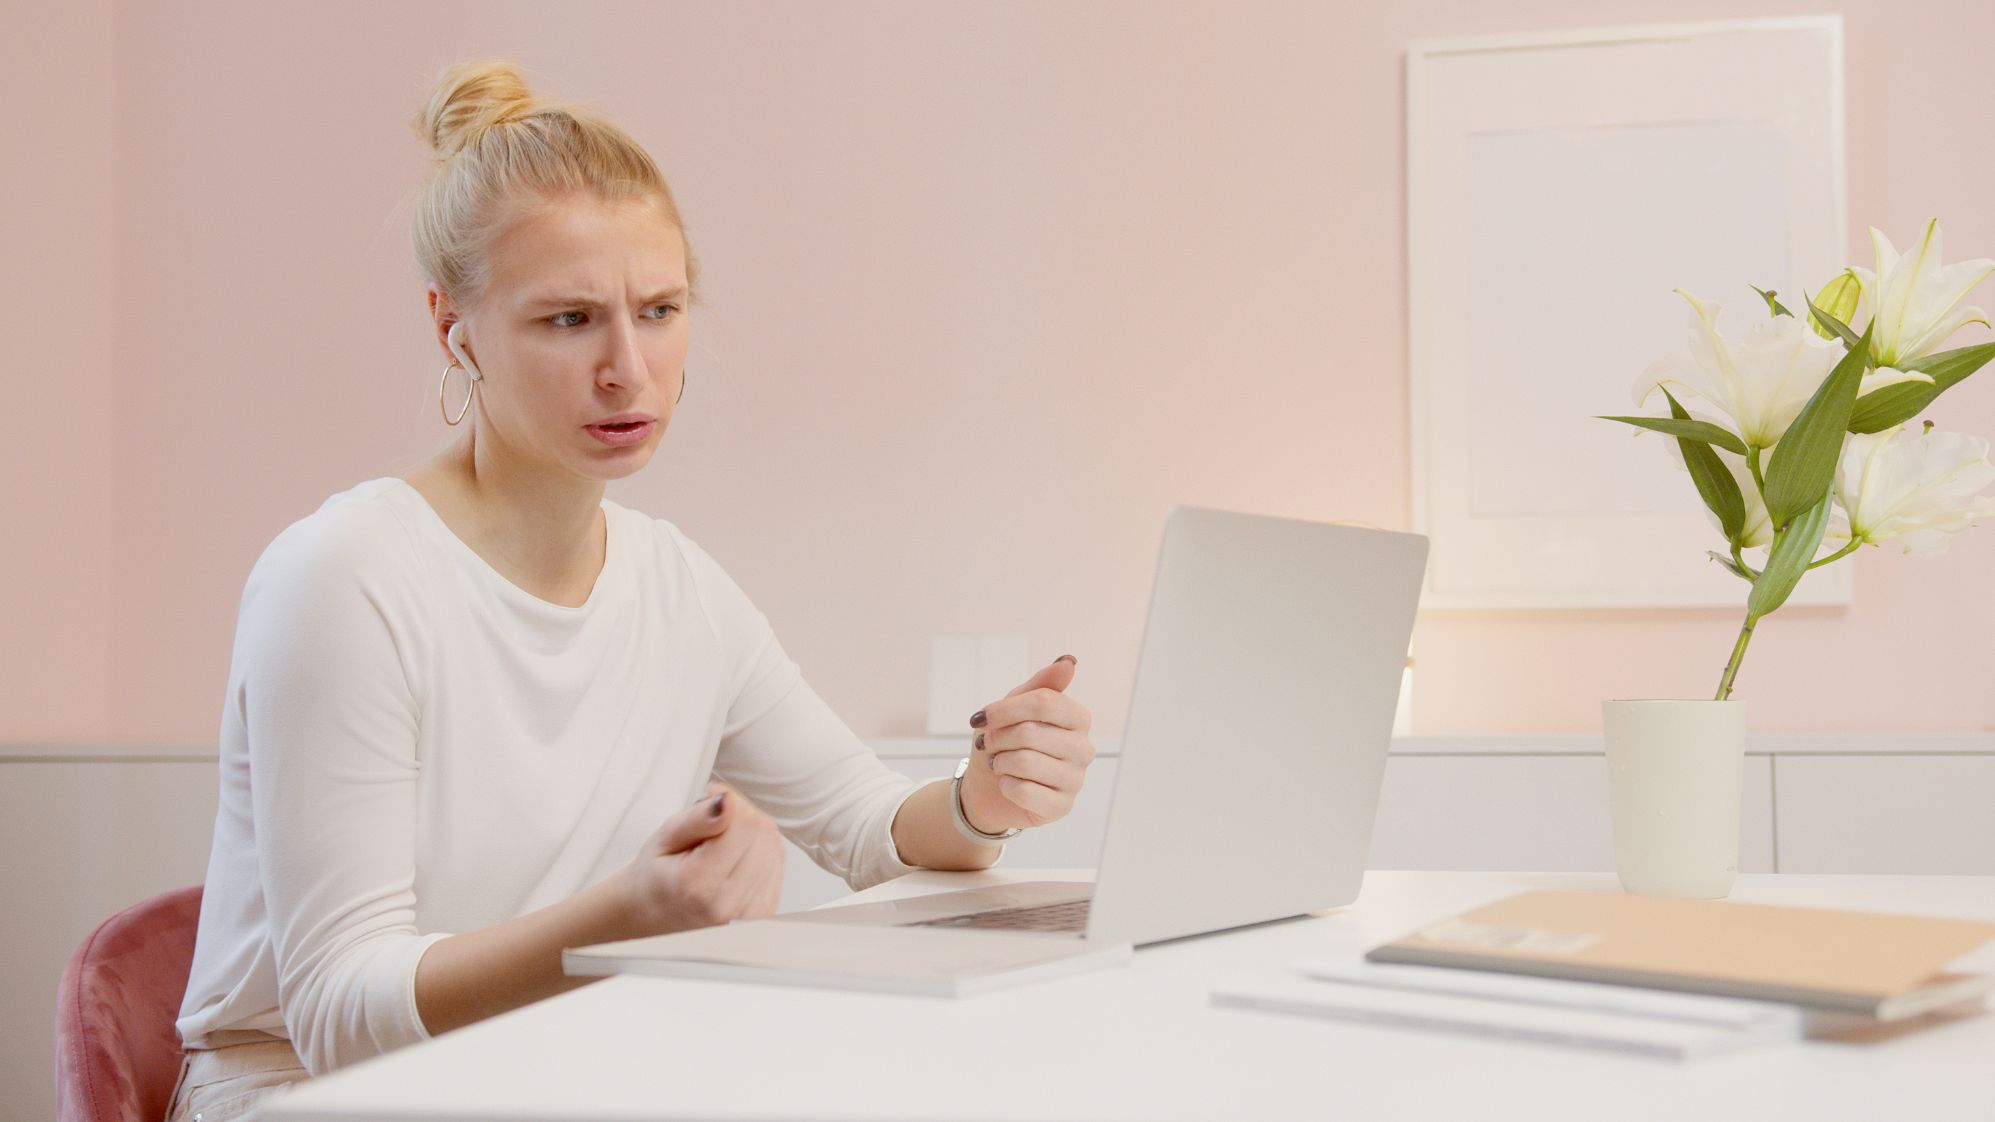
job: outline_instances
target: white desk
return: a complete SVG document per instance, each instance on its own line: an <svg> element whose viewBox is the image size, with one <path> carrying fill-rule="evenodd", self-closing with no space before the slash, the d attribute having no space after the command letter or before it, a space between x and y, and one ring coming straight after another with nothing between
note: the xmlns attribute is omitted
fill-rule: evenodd
<svg viewBox="0 0 1995 1122"><path fill-rule="evenodd" d="M1309 918L1140 949L1132 966L955 1001L656 978L616 977L306 1084L268 1106L267 1122L476 1119L1388 1119L1677 1120L1995 1119L1995 1013L1956 1017L1862 1042L1815 1041L1682 1064L1559 1048L1303 1019L1209 1005L1212 983L1275 970L1302 954L1354 955L1428 921L1525 888L1619 890L1609 874L1371 872L1356 904ZM1807 876L1741 875L1734 900L1874 908L1995 920L1995 877ZM1012 870L972 874L918 873L861 895L868 899L1049 874Z"/></svg>

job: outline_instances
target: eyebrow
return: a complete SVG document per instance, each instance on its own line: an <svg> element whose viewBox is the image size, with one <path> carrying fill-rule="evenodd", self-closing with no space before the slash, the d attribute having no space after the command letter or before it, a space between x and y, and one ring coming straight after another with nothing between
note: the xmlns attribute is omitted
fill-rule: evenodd
<svg viewBox="0 0 1995 1122"><path fill-rule="evenodd" d="M557 307L597 307L603 302L595 297L582 294L551 294L530 298L522 304L523 308ZM649 295L641 302L647 305L666 300L684 298L689 290L684 286L674 286Z"/></svg>

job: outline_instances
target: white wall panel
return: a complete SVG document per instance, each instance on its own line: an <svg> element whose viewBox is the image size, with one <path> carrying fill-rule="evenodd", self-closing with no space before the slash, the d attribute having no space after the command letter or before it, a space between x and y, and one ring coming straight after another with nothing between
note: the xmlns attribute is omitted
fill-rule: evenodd
<svg viewBox="0 0 1995 1122"><path fill-rule="evenodd" d="M1607 871L1613 869L1613 844L1608 814L1605 757L1592 755L1532 756L1393 756L1388 762L1369 864L1371 868L1563 871ZM1748 755L1742 792L1740 871L1773 872L1768 757Z"/></svg>
<svg viewBox="0 0 1995 1122"><path fill-rule="evenodd" d="M1995 876L1995 755L1910 756L1893 757L1821 755L1777 757L1776 766L1781 871L1803 873L1965 874Z"/></svg>

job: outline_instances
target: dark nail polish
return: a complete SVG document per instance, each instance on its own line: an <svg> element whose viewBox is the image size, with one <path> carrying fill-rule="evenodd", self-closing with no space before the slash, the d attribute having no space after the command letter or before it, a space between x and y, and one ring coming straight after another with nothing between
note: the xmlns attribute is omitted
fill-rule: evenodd
<svg viewBox="0 0 1995 1122"><path fill-rule="evenodd" d="M975 737L973 743L974 750L979 751L983 751L985 739L983 732L979 732Z"/></svg>
<svg viewBox="0 0 1995 1122"><path fill-rule="evenodd" d="M712 800L711 816L718 817L722 813L727 792L723 792Z"/></svg>
<svg viewBox="0 0 1995 1122"><path fill-rule="evenodd" d="M1061 655L1056 661L1066 661L1077 666L1077 659L1071 654Z"/></svg>
<svg viewBox="0 0 1995 1122"><path fill-rule="evenodd" d="M979 710L969 718L969 726L973 728L980 728L984 727L987 721L985 711Z"/></svg>

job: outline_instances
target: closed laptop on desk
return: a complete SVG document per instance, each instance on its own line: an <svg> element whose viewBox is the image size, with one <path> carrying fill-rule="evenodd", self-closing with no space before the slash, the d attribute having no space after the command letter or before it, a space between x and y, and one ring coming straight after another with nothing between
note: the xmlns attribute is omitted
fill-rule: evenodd
<svg viewBox="0 0 1995 1122"><path fill-rule="evenodd" d="M948 997L962 996L1128 962L1129 944L1095 945L1016 934L899 928L812 927L764 919L568 950L563 955L564 971L572 976L633 973Z"/></svg>

